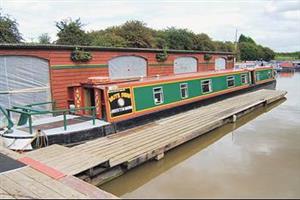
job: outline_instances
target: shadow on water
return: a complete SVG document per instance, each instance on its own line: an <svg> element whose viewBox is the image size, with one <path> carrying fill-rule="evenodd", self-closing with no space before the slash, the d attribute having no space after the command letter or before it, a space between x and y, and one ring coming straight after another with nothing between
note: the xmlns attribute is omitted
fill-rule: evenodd
<svg viewBox="0 0 300 200"><path fill-rule="evenodd" d="M124 175L105 184L100 186L101 188L118 196L124 195L133 191L160 175L189 158L201 151L222 138L226 135L230 134L234 135L234 130L240 127L253 120L264 113L268 112L279 105L286 101L286 99L282 99L267 106L261 107L246 115L237 120L235 123L231 123L216 129L195 139L180 146L166 153L164 159L157 161L151 161L146 163L131 170Z"/></svg>

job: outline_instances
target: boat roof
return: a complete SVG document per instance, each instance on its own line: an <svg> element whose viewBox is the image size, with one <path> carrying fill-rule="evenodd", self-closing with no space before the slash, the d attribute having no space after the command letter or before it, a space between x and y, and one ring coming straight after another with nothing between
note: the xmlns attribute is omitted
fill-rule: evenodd
<svg viewBox="0 0 300 200"><path fill-rule="evenodd" d="M181 74L172 75L160 76L159 75L150 77L141 77L122 79L110 79L107 77L91 77L85 82L84 82L80 84L87 85L93 85L93 87L102 89L106 87L108 88L121 87L137 86L140 85L155 84L164 82L181 81L187 80L195 78L202 78L221 75L234 73L237 72L246 72L251 71L257 69L269 69L273 67L269 66L262 66L260 67L251 68L235 69L230 69L214 71L197 72Z"/></svg>

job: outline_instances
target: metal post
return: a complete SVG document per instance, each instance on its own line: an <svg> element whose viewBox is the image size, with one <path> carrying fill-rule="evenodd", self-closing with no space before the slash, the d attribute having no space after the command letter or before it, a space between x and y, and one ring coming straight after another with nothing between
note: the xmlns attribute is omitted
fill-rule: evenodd
<svg viewBox="0 0 300 200"><path fill-rule="evenodd" d="M31 114L28 114L29 124L29 130L30 134L33 134L32 125L32 118Z"/></svg>
<svg viewBox="0 0 300 200"><path fill-rule="evenodd" d="M56 101L52 102L52 110L54 111L56 108ZM55 116L55 113L52 113L52 116Z"/></svg>
<svg viewBox="0 0 300 200"><path fill-rule="evenodd" d="M96 112L94 107L93 109L92 107L92 111L93 121L93 125L95 125Z"/></svg>
<svg viewBox="0 0 300 200"><path fill-rule="evenodd" d="M11 129L13 125L11 119L11 114L9 110L7 110L8 126L8 130L12 130ZM4 112L4 114L5 114L5 113Z"/></svg>
<svg viewBox="0 0 300 200"><path fill-rule="evenodd" d="M67 129L67 125L66 112L63 112L64 124L64 131L68 130Z"/></svg>

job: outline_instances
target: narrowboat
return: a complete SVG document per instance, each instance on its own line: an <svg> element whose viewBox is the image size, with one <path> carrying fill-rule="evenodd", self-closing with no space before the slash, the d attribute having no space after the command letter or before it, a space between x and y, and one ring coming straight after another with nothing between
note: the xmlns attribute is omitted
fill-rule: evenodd
<svg viewBox="0 0 300 200"><path fill-rule="evenodd" d="M206 99L261 85L275 80L275 74L272 67L264 66L262 67L239 69L230 69L162 76L141 77L122 79L110 79L107 77L91 77L86 80L68 87L68 103L69 109L51 111L34 109L35 104L20 106L16 106L11 109L6 109L8 113L6 114L10 124L2 136L7 147L16 150L30 150L53 144L73 144L107 135L116 132L118 125L125 121L130 121L140 117L149 118L153 114L186 105ZM11 113L20 113L20 118L17 126L13 126L10 117ZM36 115L43 115L45 114L53 114L53 117L47 118L34 122L32 117ZM59 112L62 113L64 117L54 115ZM71 125L73 128L66 128Z"/></svg>
<svg viewBox="0 0 300 200"><path fill-rule="evenodd" d="M256 67L258 68L231 70L210 71L206 72L181 74L182 75L159 76L143 78L143 77L133 79L119 80L110 80L104 77L91 77L85 82L69 87L69 106L80 107L82 104L86 106L96 106L96 117L110 123L114 123L150 114L156 112L176 107L205 99L255 86L275 80L275 75L272 67ZM76 114L90 114L83 111Z"/></svg>

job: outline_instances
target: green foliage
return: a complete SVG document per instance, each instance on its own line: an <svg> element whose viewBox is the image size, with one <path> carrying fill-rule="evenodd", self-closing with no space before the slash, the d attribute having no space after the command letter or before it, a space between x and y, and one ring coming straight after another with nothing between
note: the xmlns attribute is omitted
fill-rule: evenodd
<svg viewBox="0 0 300 200"><path fill-rule="evenodd" d="M43 44L50 44L51 43L51 39L49 35L47 34L49 33L45 33L41 34L38 38L38 43Z"/></svg>
<svg viewBox="0 0 300 200"><path fill-rule="evenodd" d="M211 39L207 34L202 33L200 34L194 34L193 37L193 41L192 48L193 50L208 51L212 51L216 50L216 47L214 43Z"/></svg>
<svg viewBox="0 0 300 200"><path fill-rule="evenodd" d="M240 44L239 42L240 59L245 61L248 60L259 60L257 53L257 46L255 44L246 42L241 42Z"/></svg>
<svg viewBox="0 0 300 200"><path fill-rule="evenodd" d="M162 30L155 30L157 31L153 31L153 35L155 42L154 40L154 45L152 45L156 48L163 49L168 48L167 42L166 39L165 32Z"/></svg>
<svg viewBox="0 0 300 200"><path fill-rule="evenodd" d="M293 60L300 59L300 51L296 52L280 52L276 53L275 58L277 60Z"/></svg>
<svg viewBox="0 0 300 200"><path fill-rule="evenodd" d="M86 62L92 59L92 54L89 52L87 52L84 50L76 47L74 51L71 54L71 60L77 62Z"/></svg>
<svg viewBox="0 0 300 200"><path fill-rule="evenodd" d="M167 60L168 56L167 50L165 48L163 52L164 53L158 53L156 54L156 58L158 62L163 62Z"/></svg>
<svg viewBox="0 0 300 200"><path fill-rule="evenodd" d="M120 37L124 38L127 44L127 47L146 48L150 48L153 47L154 41L155 41L153 35L152 31L150 28L146 27L146 24L140 21L134 21L136 20L132 21L128 21L124 24L122 25L118 28L116 28L116 32Z"/></svg>
<svg viewBox="0 0 300 200"><path fill-rule="evenodd" d="M23 39L18 29L18 23L15 21L17 20L12 19L8 16L6 15L2 15L0 11L0 43L20 43Z"/></svg>
<svg viewBox="0 0 300 200"><path fill-rule="evenodd" d="M245 42L255 44L255 42L251 37L247 37L242 34L241 34L238 41L240 43Z"/></svg>
<svg viewBox="0 0 300 200"><path fill-rule="evenodd" d="M213 42L215 43L215 47L217 51L226 52L234 52L235 49L234 44L234 43L228 41L224 42L218 41Z"/></svg>
<svg viewBox="0 0 300 200"><path fill-rule="evenodd" d="M268 47L264 47L260 45L257 45L252 38L248 37L247 37L242 34L239 39L238 50L240 60L262 60L269 61L275 58L275 52L269 48Z"/></svg>
<svg viewBox="0 0 300 200"><path fill-rule="evenodd" d="M269 48L267 47L262 47L263 54L262 58L264 59L262 60L269 61L275 58L275 52Z"/></svg>
<svg viewBox="0 0 300 200"><path fill-rule="evenodd" d="M140 21L129 21L122 25L110 27L104 30L93 31L88 33L88 35L91 41L91 45L99 46L114 47L124 47L147 48L151 48L188 50L212 51L217 50L228 52L233 50L233 43L229 42L217 42L218 44L210 39L209 36L203 33L199 34L196 34L186 29L179 29L174 27L168 28L164 30L154 30L147 27L146 24Z"/></svg>
<svg viewBox="0 0 300 200"><path fill-rule="evenodd" d="M207 61L211 60L212 59L212 55L208 54L204 54L204 60Z"/></svg>
<svg viewBox="0 0 300 200"><path fill-rule="evenodd" d="M75 20L70 19L66 19L58 22L56 22L56 27L58 28L59 32L57 33L58 39L56 42L56 44L72 45L89 45L90 43L90 39L82 28L84 26L83 25L80 20L80 18L79 18Z"/></svg>
<svg viewBox="0 0 300 200"><path fill-rule="evenodd" d="M88 37L89 37L91 41L91 45L95 46L114 47L126 47L127 45L127 44L126 40L122 37L118 35L114 31L106 30L101 30L99 31L93 31L88 33Z"/></svg>
<svg viewBox="0 0 300 200"><path fill-rule="evenodd" d="M173 27L169 28L164 31L164 38L166 42L168 48L172 49L191 50L193 46L193 38L194 34L190 31L186 29L177 29Z"/></svg>

